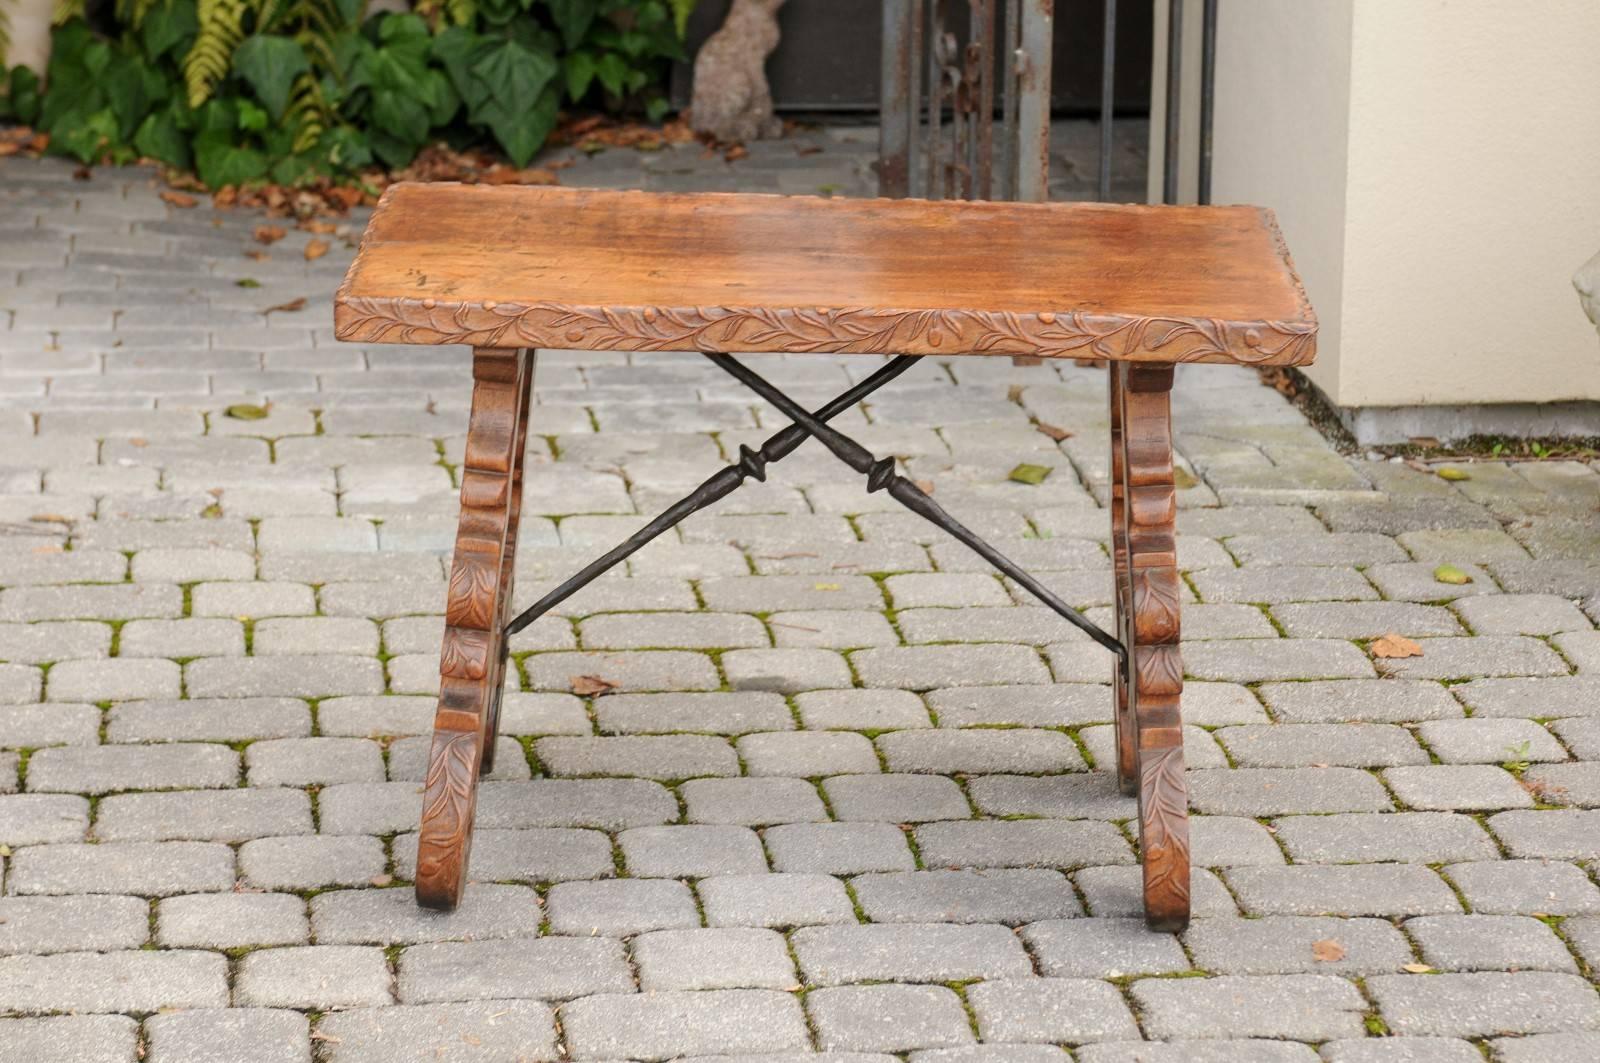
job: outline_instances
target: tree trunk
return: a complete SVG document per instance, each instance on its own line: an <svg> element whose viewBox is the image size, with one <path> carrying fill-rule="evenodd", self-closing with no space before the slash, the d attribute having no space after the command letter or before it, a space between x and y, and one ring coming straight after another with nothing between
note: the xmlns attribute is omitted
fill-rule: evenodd
<svg viewBox="0 0 1600 1063"><path fill-rule="evenodd" d="M690 118L692 128L725 143L780 136L783 124L776 118L764 68L766 59L777 46L780 36L776 13L786 0L735 0L722 27L707 40L696 56Z"/></svg>

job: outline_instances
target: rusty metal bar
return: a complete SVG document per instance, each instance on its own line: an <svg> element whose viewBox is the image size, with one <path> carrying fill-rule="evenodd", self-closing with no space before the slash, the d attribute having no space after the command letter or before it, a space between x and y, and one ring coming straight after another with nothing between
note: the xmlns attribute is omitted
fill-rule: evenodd
<svg viewBox="0 0 1600 1063"><path fill-rule="evenodd" d="M1044 201L1049 198L1050 100L1054 0L1025 0L1021 16L1018 104L1018 172L1016 198L1025 201Z"/></svg>
<svg viewBox="0 0 1600 1063"><path fill-rule="evenodd" d="M1007 0L1005 11L1005 39L998 44L1003 51L1003 70L1001 86L1001 174L998 184L1000 199L1016 199L1019 156L1019 145L1017 124L1021 19L1021 0Z"/></svg>
<svg viewBox="0 0 1600 1063"><path fill-rule="evenodd" d="M919 65L920 56L913 48L912 34L919 23L921 0L883 0L879 119L878 191L880 196L899 198L910 195L910 164L914 131L918 123L914 71Z"/></svg>

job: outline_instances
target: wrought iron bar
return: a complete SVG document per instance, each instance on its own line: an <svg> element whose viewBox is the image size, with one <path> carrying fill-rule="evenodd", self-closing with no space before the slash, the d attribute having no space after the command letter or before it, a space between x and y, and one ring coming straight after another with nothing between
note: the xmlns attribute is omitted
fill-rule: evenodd
<svg viewBox="0 0 1600 1063"><path fill-rule="evenodd" d="M1204 205L1211 204L1212 190L1214 103L1216 66L1218 0L1204 0L1202 19L1202 56L1200 98L1200 141L1197 203Z"/></svg>
<svg viewBox="0 0 1600 1063"><path fill-rule="evenodd" d="M1182 27L1183 0L1169 0L1166 83L1166 103L1164 132L1165 144L1164 153L1163 202L1171 205L1178 201L1180 130Z"/></svg>
<svg viewBox="0 0 1600 1063"><path fill-rule="evenodd" d="M1098 199L1105 202L1111 200L1114 107L1115 103L1115 63L1117 16L1117 0L1104 0L1104 17L1102 51Z"/></svg>
<svg viewBox="0 0 1600 1063"><path fill-rule="evenodd" d="M868 477L868 492L886 490L892 498L958 539L1096 642L1126 660L1128 651L1122 642L1083 616L959 521L912 482L896 472L894 458L879 459L859 443L806 412L801 406L758 374L726 354L703 352L707 358L779 409L786 416L829 449L846 464Z"/></svg>
<svg viewBox="0 0 1600 1063"><path fill-rule="evenodd" d="M749 478L764 482L766 466L792 453L811 435L810 430L797 421L767 439L757 451L741 445L739 461L712 475L687 496L674 503L632 536L589 564L510 621L505 630L507 636L516 634L561 602L689 516L729 495ZM920 355L903 355L896 357L807 417L815 425L832 419L907 370L920 359Z"/></svg>

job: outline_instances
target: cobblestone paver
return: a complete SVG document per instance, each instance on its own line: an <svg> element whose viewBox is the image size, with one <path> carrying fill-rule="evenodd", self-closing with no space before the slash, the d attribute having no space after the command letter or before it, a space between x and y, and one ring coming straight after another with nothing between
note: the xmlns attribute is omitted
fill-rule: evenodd
<svg viewBox="0 0 1600 1063"><path fill-rule="evenodd" d="M1479 464L1454 484L1401 464L1340 457L1288 402L1241 368L1184 367L1174 397L1179 450L1195 482L1179 493L1197 916L1185 935L1150 934L1138 919L1135 807L1112 783L1108 658L938 532L888 505L813 444L773 468L768 483L688 522L515 640L498 766L482 791L467 903L448 917L416 910L409 888L470 384L463 350L334 344L329 308L349 247L308 262L302 230L268 249L250 240L258 216L163 203L147 174L6 159L0 175L0 1061L658 1060L715 1056L941 1063L1559 1060L1600 1058L1600 632L1600 466ZM1020 368L1003 359L931 359L840 423L904 465L947 506L1104 623L1108 613L1104 371L1067 362ZM783 420L689 354L541 354L517 597L528 602ZM763 145L733 167L690 150L603 153L562 172L567 183L863 193L873 133L837 128ZM868 358L762 359L767 376L818 403L872 368ZM1419 640L1423 657L1375 662L1367 642L1390 630ZM1006 480L1020 460L1052 470L1036 487ZM619 684L595 699L570 693L580 674ZM1472 583L1437 582L1438 564L1454 563Z"/></svg>

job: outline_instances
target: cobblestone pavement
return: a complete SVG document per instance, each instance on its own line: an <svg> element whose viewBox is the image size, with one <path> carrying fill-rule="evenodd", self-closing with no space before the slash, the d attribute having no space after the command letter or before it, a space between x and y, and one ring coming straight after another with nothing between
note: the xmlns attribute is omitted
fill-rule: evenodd
<svg viewBox="0 0 1600 1063"><path fill-rule="evenodd" d="M1175 405L1187 486L1180 518L1198 917L1183 936L1151 934L1138 922L1132 802L1112 785L1108 657L917 518L898 510L812 444L519 637L497 769L483 789L469 900L450 917L418 912L408 889L469 388L463 351L333 344L328 305L349 250L306 263L300 230L251 260L253 215L170 208L137 169L73 180L71 166L8 159L0 172L0 984L0 1060L28 1063L608 1060L709 1056L1010 1063L1591 1061L1600 1057L1600 887L1600 470L1579 464L1481 465L1456 484L1396 464L1347 461L1249 371L1184 368ZM1107 613L1104 374L1074 365L931 359L842 423L1103 624ZM782 420L691 355L541 355L517 598L525 603ZM765 145L731 169L690 152L596 156L564 180L860 191L870 144L848 131L812 134L822 153ZM846 356L758 362L779 383L820 402L874 363ZM1423 657L1374 661L1366 642L1391 630L1418 640ZM569 689L585 673L620 683L620 692L588 701ZM1051 469L1035 487L1006 479L1020 461ZM269 416L244 421L225 409L268 400ZM1472 576L1459 586L1433 578L1442 561ZM1036 423L1071 429L1058 446Z"/></svg>

